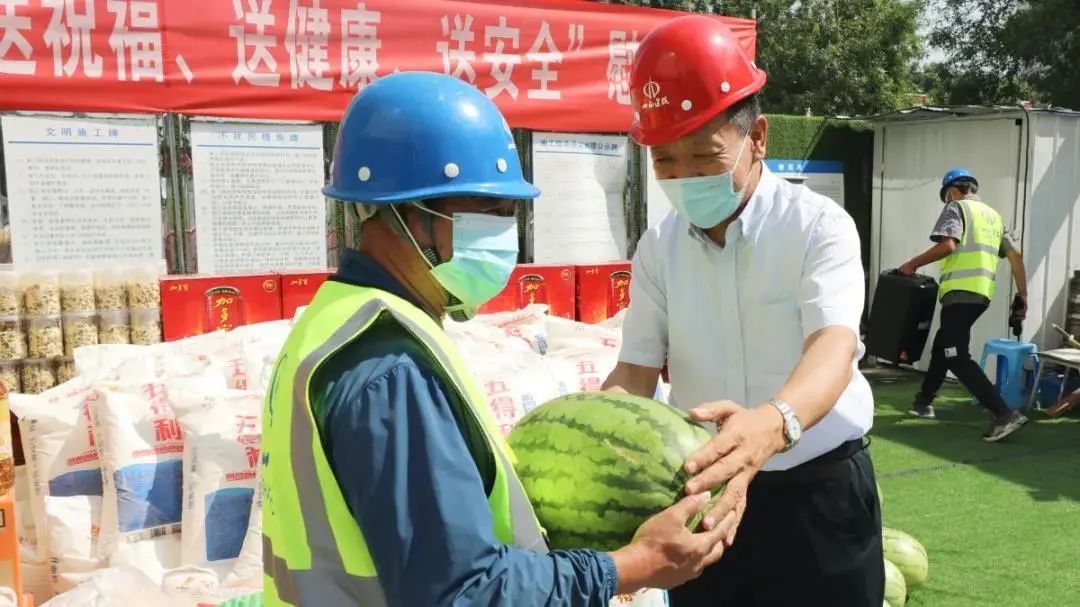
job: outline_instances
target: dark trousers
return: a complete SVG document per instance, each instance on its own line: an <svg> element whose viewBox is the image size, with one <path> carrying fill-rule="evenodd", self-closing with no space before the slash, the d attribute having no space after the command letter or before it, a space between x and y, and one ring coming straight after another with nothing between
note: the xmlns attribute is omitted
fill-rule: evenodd
<svg viewBox="0 0 1080 607"><path fill-rule="evenodd" d="M840 449L787 471L760 472L751 483L747 496L747 507L734 544L714 566L707 568L699 578L669 592L671 607L764 607L798 605L860 607L880 607L885 599L880 507L870 455L860 440L845 444Z"/></svg>
<svg viewBox="0 0 1080 607"><path fill-rule="evenodd" d="M917 399L920 405L930 404L944 381L947 371L951 371L965 388L985 407L999 417L1008 414L1007 406L981 368L971 357L969 347L972 327L989 306L984 304L959 303L943 306L940 315L940 326L933 343L931 360Z"/></svg>

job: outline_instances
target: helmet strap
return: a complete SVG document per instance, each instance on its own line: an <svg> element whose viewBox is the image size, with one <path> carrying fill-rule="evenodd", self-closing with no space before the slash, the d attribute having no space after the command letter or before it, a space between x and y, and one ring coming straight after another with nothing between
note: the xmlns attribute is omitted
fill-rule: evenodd
<svg viewBox="0 0 1080 607"><path fill-rule="evenodd" d="M402 230L425 260L431 269L438 265L444 263L433 246L421 247L414 237L395 206L389 207L399 223ZM433 224L432 212L417 203L416 206L428 212L422 214L429 241L434 243ZM463 303L453 294L440 285L440 287L447 298L447 308L459 306ZM455 322L463 322L469 318L459 309L448 313Z"/></svg>

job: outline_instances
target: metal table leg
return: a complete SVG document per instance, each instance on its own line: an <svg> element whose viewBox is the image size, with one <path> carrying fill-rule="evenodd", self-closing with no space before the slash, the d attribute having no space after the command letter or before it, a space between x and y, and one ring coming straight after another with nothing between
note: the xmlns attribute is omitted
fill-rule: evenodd
<svg viewBox="0 0 1080 607"><path fill-rule="evenodd" d="M1035 409L1039 410L1043 409L1040 402L1036 407L1038 392L1043 370L1046 362L1040 357L1036 370L1034 384L1031 391L1027 408L1031 410Z"/></svg>

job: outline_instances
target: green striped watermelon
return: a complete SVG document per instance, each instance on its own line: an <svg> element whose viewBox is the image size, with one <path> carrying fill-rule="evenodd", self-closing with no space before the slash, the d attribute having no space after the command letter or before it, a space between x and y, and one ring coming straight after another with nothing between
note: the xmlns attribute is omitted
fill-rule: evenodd
<svg viewBox="0 0 1080 607"><path fill-rule="evenodd" d="M907 589L904 577L896 565L886 559L884 562L886 575L885 586L885 600L890 607L904 607L906 601Z"/></svg>
<svg viewBox="0 0 1080 607"><path fill-rule="evenodd" d="M707 441L711 434L680 410L657 401L623 394L591 392L566 395L543 404L527 413L509 434L508 441L517 458L516 470L553 549L588 548L604 551L617 549L629 543L638 527L650 517L683 498L686 477L682 467L686 457Z"/></svg>
<svg viewBox="0 0 1080 607"><path fill-rule="evenodd" d="M884 554L885 558L897 566L903 575L908 588L924 583L928 576L929 565L926 550L915 538L904 532L884 527L882 531Z"/></svg>

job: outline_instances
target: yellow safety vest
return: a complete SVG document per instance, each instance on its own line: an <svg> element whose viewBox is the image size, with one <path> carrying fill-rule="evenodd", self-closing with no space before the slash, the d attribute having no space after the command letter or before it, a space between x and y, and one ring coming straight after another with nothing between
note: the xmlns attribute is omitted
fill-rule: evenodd
<svg viewBox="0 0 1080 607"><path fill-rule="evenodd" d="M493 516L494 535L502 542L526 549L547 551L546 541L528 499L513 470L514 456L497 427L482 393L445 332L429 315L394 295L379 290L330 281L324 284L290 333L277 362L264 405L262 447L264 596L265 604L321 607L344 606L384 607L387 602L362 531L349 509L323 450L311 406L311 380L319 368L339 350L358 339L381 315L389 315L423 344L440 366L439 372L458 397L449 401L466 404L467 414L480 423L496 463L496 478L487 500Z"/></svg>
<svg viewBox="0 0 1080 607"><path fill-rule="evenodd" d="M939 299L953 291L967 291L992 299L995 289L996 274L1004 228L1003 220L998 212L983 202L972 199L956 200L962 212L964 223L964 232L961 241L954 252L943 260L942 265L939 292Z"/></svg>

